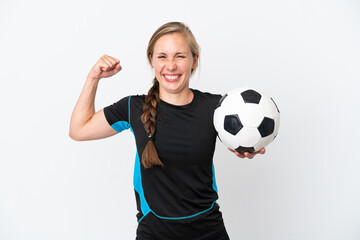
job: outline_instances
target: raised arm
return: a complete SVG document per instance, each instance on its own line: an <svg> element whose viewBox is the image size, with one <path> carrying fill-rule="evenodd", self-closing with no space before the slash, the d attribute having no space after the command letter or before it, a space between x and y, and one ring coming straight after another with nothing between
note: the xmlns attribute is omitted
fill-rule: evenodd
<svg viewBox="0 0 360 240"><path fill-rule="evenodd" d="M97 87L100 79L109 77L115 75L121 70L120 61L117 59L107 55L103 55L92 68L88 75L84 86L77 102L74 108L71 118L70 123L69 136L73 139L79 141L92 140L104 138L114 135L117 133L108 123L105 117L103 109L95 112L95 106L94 106Z"/></svg>

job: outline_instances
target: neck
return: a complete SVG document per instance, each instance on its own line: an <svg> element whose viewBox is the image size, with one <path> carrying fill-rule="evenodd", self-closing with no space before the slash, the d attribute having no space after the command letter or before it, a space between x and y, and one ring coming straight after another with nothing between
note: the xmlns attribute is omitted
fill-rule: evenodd
<svg viewBox="0 0 360 240"><path fill-rule="evenodd" d="M175 105L181 106L182 105L186 105L192 102L194 95L192 91L188 88L183 91L179 93L174 93L162 92L160 89L160 99L170 104Z"/></svg>

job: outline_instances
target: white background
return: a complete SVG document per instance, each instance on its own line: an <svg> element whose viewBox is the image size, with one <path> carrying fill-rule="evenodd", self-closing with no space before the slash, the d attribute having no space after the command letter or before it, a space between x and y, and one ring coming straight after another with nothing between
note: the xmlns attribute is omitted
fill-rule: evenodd
<svg viewBox="0 0 360 240"><path fill-rule="evenodd" d="M136 211L132 180L135 152L134 140L130 130L100 141L76 142L68 137L69 119L88 72L101 55L105 53L121 59L123 69L118 75L100 82L96 102L97 110L130 94L145 93L151 84L152 73L145 56L147 43L152 33L161 25L169 21L181 21L189 25L202 48L200 72L193 77L191 87L210 92L223 94L229 90L241 86L250 86L264 91L273 97L281 110L281 124L278 137L267 149L267 153L252 160L237 158L218 142L214 160L222 213L231 239L265 240L351 240L360 239L360 159L358 151L360 113L359 109L360 71L360 2L353 0L315 0L193 1L183 0L119 1L99 0L75 1L71 0L53 1L40 0L24 1L12 1L0 0L0 107L0 240L56 240L135 239Z"/></svg>

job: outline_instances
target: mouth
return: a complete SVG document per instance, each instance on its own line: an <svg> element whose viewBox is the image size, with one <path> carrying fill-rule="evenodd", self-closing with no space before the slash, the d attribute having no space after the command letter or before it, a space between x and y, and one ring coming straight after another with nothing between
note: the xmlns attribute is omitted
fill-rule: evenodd
<svg viewBox="0 0 360 240"><path fill-rule="evenodd" d="M166 81L173 82L178 80L181 76L181 74L163 74L163 78L164 77Z"/></svg>

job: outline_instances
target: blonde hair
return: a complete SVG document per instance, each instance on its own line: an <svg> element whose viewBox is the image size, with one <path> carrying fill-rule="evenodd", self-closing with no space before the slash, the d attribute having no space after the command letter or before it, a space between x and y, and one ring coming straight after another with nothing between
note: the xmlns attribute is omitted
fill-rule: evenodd
<svg viewBox="0 0 360 240"><path fill-rule="evenodd" d="M144 123L144 127L149 140L142 154L141 162L145 168L150 168L156 165L164 166L164 165L159 158L154 144L154 139L156 128L156 122L157 108L159 104L160 100L159 95L159 83L155 76L153 80L153 86L149 89L148 93L145 98L145 101L143 107L143 113L141 117L142 122ZM147 57L151 66L151 59L153 55L154 47L159 38L165 35L175 33L180 33L186 38L192 53L193 59L195 56L199 56L200 48L194 36L191 31L184 23L178 22L170 22L163 25L156 30L150 39L147 49ZM192 73L197 69L197 64L196 67L190 71Z"/></svg>

